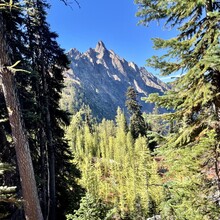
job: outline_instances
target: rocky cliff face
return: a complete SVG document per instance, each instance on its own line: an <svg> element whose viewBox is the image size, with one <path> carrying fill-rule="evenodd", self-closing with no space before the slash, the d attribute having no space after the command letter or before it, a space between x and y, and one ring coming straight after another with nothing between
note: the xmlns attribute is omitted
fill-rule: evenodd
<svg viewBox="0 0 220 220"><path fill-rule="evenodd" d="M90 49L84 53L80 53L77 49L72 49L68 52L68 56L71 62L69 70L64 73L66 77L65 82L67 87L64 89L62 103L62 107L70 110L74 108L79 108L82 103L88 104L91 108L95 116L102 118L113 119L115 115L118 106L125 110L125 102L126 98L125 95L128 87L133 86L139 94L139 99L155 92L162 93L168 89L168 86L150 73L143 67L139 68L135 63L126 61L125 59L121 58L111 50L107 49L102 41L97 42L96 49ZM144 103L143 101L140 102L143 111L151 112L153 108L153 105Z"/></svg>

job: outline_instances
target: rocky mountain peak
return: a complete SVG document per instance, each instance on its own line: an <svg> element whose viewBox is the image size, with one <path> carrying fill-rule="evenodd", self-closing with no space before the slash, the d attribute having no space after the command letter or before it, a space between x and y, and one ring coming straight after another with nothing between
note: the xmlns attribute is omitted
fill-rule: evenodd
<svg viewBox="0 0 220 220"><path fill-rule="evenodd" d="M105 44L101 41L99 41L96 46L95 49L96 54L97 52L97 58L101 59L102 58L105 56L106 57L107 56L109 51L106 49Z"/></svg>
<svg viewBox="0 0 220 220"><path fill-rule="evenodd" d="M99 53L105 51L103 50L107 50L104 43L102 41L98 41L97 45L96 46L95 51Z"/></svg>
<svg viewBox="0 0 220 220"><path fill-rule="evenodd" d="M112 119L114 118L118 106L126 111L125 104L125 95L128 87L133 86L138 92L143 111L151 112L154 106L154 105L141 101L141 97L145 97L151 93L159 93L161 94L170 88L143 67L139 67L133 62L129 62L119 56L112 50L108 50L103 42L99 41L94 49L91 48L84 53L80 53L77 49L73 49L67 54L71 62L71 68L63 74L66 76L66 87L64 91L67 101L64 105L66 109L70 111L75 108L70 106L78 104L77 109L81 105L80 100L84 103L89 105L93 111L94 115L101 119L103 118Z"/></svg>
<svg viewBox="0 0 220 220"><path fill-rule="evenodd" d="M74 49L71 49L68 53L70 57L76 57L81 55L81 54L76 48L72 48Z"/></svg>

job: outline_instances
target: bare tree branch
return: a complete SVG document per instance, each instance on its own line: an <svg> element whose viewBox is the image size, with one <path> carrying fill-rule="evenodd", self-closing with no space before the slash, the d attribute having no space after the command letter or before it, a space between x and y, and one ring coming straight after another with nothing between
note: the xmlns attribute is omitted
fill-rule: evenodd
<svg viewBox="0 0 220 220"><path fill-rule="evenodd" d="M70 2L67 0L61 0L65 5L71 7L72 9L71 4L74 2ZM78 5L79 8L81 8L81 7L78 1L76 0L73 1Z"/></svg>

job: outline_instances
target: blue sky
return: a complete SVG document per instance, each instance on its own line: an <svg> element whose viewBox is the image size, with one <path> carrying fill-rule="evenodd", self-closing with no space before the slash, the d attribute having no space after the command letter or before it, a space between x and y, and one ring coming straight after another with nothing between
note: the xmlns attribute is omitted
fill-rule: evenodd
<svg viewBox="0 0 220 220"><path fill-rule="evenodd" d="M67 7L60 0L55 0L51 2L51 7L48 11L48 22L51 26L51 30L57 32L59 36L58 41L61 47L67 51L72 48L77 48L80 52L84 52L91 47L94 48L99 40L102 40L107 48L115 51L119 56L124 58L128 61L133 61L139 66L145 66L147 57L148 59L153 55L161 54L162 53L153 49L151 38L158 37L167 39L175 35L175 31L164 30L163 26L158 26L155 22L146 27L141 25L137 25L139 20L135 15L137 11L137 5L134 4L132 0L112 0L108 1L100 0L78 0L81 7L80 9L74 1L75 0L68 0L72 2L71 7ZM159 72L147 67L145 68L157 76Z"/></svg>

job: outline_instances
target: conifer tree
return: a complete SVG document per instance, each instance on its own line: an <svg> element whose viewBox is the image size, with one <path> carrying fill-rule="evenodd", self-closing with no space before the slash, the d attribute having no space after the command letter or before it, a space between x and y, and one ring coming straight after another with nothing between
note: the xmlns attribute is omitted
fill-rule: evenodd
<svg viewBox="0 0 220 220"><path fill-rule="evenodd" d="M49 215L49 219L64 218L63 212L67 205L66 200L63 195L67 193L68 189L67 182L68 177L66 176L67 170L72 176L74 168L68 164L68 160L71 158L67 143L64 139L64 132L61 124L66 126L69 122L67 114L59 108L59 101L61 96L61 92L64 86L64 82L62 73L68 66L68 59L56 41L57 35L56 33L50 31L50 28L46 20L46 9L49 7L46 1L42 0L32 0L27 2L27 7L32 8L28 12L26 16L27 45L30 49L26 55L26 56L30 63L30 67L31 75L30 82L33 96L35 100L35 107L32 112L36 115L35 124L35 129L31 131L36 134L32 135L35 137L34 143L36 148L39 148L41 161L39 173L41 179L40 186L41 186L42 204L45 219ZM58 206L60 210L56 210Z"/></svg>
<svg viewBox="0 0 220 220"><path fill-rule="evenodd" d="M128 89L126 95L126 106L129 112L130 116L130 130L132 135L135 140L139 135L144 136L146 135L146 129L147 129L143 116L142 117L141 107L138 102L137 99L137 93L133 87L128 87Z"/></svg>
<svg viewBox="0 0 220 220"><path fill-rule="evenodd" d="M158 38L154 39L154 45L155 49L167 49L167 53L161 57L154 56L147 62L151 66L160 69L162 75L167 75L178 72L183 72L175 81L173 88L163 96L155 94L149 96L148 101L155 102L160 106L174 110L174 113L164 114L161 118L176 123L176 129L167 137L165 146L162 148L164 156L169 162L169 174L172 181L172 186L168 187L170 195L167 201L166 211L170 210L170 214L177 218L193 219L192 215L198 219L205 215L205 218L214 219L219 215L219 209L218 204L214 202L219 199L220 194L219 161L220 121L219 115L220 111L220 74L219 61L220 57L219 53L220 21L220 4L218 0L186 1L169 1L163 0L149 1L135 0L139 7L137 15L141 17L141 23L146 24L154 20L165 21L165 26L177 27L177 36L167 40ZM192 212L183 217L183 210L190 208ZM201 203L196 205L190 197L191 195ZM210 179L208 174L212 169L212 176Z"/></svg>
<svg viewBox="0 0 220 220"><path fill-rule="evenodd" d="M22 190L24 201L24 206L26 218L31 219L43 219L39 201L35 178L34 173L28 140L27 136L24 129L24 126L20 109L19 102L16 92L15 74L17 70L16 69L12 62L17 62L20 60L15 60L17 55L16 51L19 51L18 42L20 36L21 31L19 31L19 18L17 21L14 19L13 12L9 11L10 7L0 12L0 23L1 27L0 36L1 41L0 46L0 50L1 54L0 58L1 74L3 91L7 109L10 123L12 131L12 136L15 144L16 156L18 164L21 182ZM1 1L2 5L9 3L11 2L2 2ZM11 5L11 11L15 7L15 5ZM19 33L17 37L15 37L15 33ZM12 54L13 51L16 54Z"/></svg>
<svg viewBox="0 0 220 220"><path fill-rule="evenodd" d="M67 143L64 137L64 132L61 125L68 124L68 118L66 113L59 108L59 101L63 87L63 78L62 71L67 68L68 62L67 57L56 41L57 33L51 32L46 20L46 9L49 5L43 0L33 0L22 2L16 1L2 1L1 8L1 40L1 73L3 85L3 89L6 103L1 102L1 113L0 132L0 136L4 150L2 147L0 152L1 159L9 155L10 160L14 159L13 154L7 148L9 144L6 137L11 131L7 127L7 117L9 116L14 140L19 140L23 138L23 148L30 146L35 172L37 176L37 183L40 189L41 202L44 218L59 219L64 218L64 211L68 208L70 196L69 192L68 179L77 172L75 168L67 163L71 158ZM37 218L35 210L40 211L39 205L35 204L30 213L26 215L31 219L41 219L40 214ZM26 172L26 178L21 174L23 180L32 180L33 174L31 167L24 167L28 169L22 168L22 172ZM11 121L11 117L12 113L17 113L17 124ZM29 198L32 196L27 187L26 194ZM33 194L37 195L35 187L31 186ZM17 73L17 69L29 71ZM24 123L28 132L26 133L24 129ZM29 164L31 164L31 159L29 156ZM14 104L13 108L8 104ZM8 116L6 110L10 110ZM57 212L56 207L60 207ZM9 65L16 64L12 66Z"/></svg>

